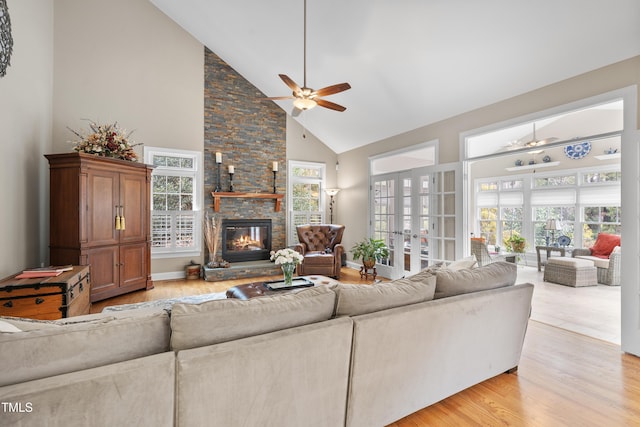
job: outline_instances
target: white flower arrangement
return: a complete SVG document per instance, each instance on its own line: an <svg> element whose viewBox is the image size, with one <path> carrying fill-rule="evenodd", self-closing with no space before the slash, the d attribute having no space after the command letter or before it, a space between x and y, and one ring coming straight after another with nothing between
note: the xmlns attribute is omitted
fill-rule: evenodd
<svg viewBox="0 0 640 427"><path fill-rule="evenodd" d="M270 255L271 255L270 259L275 262L276 265L289 264L301 264L304 258L300 253L294 250L289 248L284 248L286 249L281 249L276 252L271 250Z"/></svg>

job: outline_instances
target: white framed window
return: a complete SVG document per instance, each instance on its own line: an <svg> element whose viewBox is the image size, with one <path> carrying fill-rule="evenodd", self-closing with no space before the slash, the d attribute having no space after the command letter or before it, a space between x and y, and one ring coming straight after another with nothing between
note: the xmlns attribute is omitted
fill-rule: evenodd
<svg viewBox="0 0 640 427"><path fill-rule="evenodd" d="M526 238L531 251L536 245L546 245L548 234L545 225L548 219L557 219L561 225L561 230L554 232L556 239L560 234L571 238L571 246L580 247L588 247L592 246L598 233L602 232L620 234L621 226L620 166L544 174L534 173L512 177L493 177L476 180L475 202L477 207L476 220L476 228L489 244L501 244L511 234L519 234Z"/></svg>
<svg viewBox="0 0 640 427"><path fill-rule="evenodd" d="M152 258L164 258L180 256L200 256L202 236L201 215L201 190L200 186L203 181L202 176L202 153L194 151L148 147L144 147L144 153L145 163L155 166L152 173L151 194L151 250Z"/></svg>
<svg viewBox="0 0 640 427"><path fill-rule="evenodd" d="M288 197L288 201L287 205L289 210L288 232L287 235L289 246L298 243L296 227L303 224L320 224L324 222L325 202L324 194L326 174L326 166L324 163L292 161L288 162L288 189L287 193Z"/></svg>
<svg viewBox="0 0 640 427"><path fill-rule="evenodd" d="M522 235L524 218L523 205L524 196L523 189L525 181L521 178L515 178L507 177L502 179L494 178L477 183L476 202L478 209L478 229L481 237L485 237L487 243L491 245L502 246L504 241L513 235Z"/></svg>

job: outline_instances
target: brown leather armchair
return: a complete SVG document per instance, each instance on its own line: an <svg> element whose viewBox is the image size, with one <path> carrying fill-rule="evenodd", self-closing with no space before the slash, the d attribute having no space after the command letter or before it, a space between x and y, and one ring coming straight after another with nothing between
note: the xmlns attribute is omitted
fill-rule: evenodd
<svg viewBox="0 0 640 427"><path fill-rule="evenodd" d="M295 250L302 254L304 258L303 262L297 266L297 275L322 275L332 277L339 279L340 275L342 254L344 253L344 248L341 242L345 227L344 225L325 224L313 225L303 225L297 226L297 230L298 238L300 243L295 246Z"/></svg>

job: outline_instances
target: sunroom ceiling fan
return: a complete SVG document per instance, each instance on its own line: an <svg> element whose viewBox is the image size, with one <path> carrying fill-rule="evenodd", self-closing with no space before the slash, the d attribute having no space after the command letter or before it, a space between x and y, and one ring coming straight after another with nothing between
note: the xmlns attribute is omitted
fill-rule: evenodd
<svg viewBox="0 0 640 427"><path fill-rule="evenodd" d="M279 76L288 87L293 91L291 96L270 97L265 99L272 100L278 100L293 99L294 111L295 116L301 111L308 110L318 105L322 107L341 112L347 109L343 106L321 98L345 91L351 88L349 83L342 83L329 86L321 89L315 90L307 86L306 53L306 40L307 2L304 0L304 31L303 80L303 86L301 87L285 74L279 74Z"/></svg>
<svg viewBox="0 0 640 427"><path fill-rule="evenodd" d="M533 123L533 132L532 139L526 142L518 140L510 143L506 145L507 150L514 150L522 148L530 148L537 147L548 144L557 140L559 138L551 137L540 140L536 139L536 125L537 124Z"/></svg>

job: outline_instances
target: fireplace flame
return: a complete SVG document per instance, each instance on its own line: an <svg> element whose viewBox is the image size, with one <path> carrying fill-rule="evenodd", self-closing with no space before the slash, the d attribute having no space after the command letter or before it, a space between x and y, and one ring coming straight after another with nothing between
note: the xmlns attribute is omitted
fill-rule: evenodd
<svg viewBox="0 0 640 427"><path fill-rule="evenodd" d="M260 241L251 239L248 235L244 235L239 238L233 241L233 246L234 250L261 250L262 248Z"/></svg>

